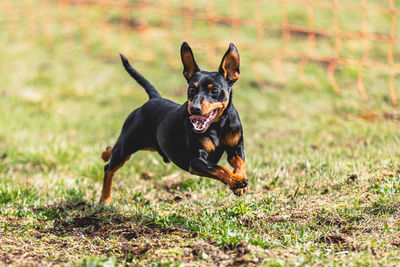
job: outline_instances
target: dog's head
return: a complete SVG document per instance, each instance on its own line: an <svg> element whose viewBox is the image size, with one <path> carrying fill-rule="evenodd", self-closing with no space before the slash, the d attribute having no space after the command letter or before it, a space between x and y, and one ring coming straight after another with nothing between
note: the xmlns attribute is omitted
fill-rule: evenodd
<svg viewBox="0 0 400 267"><path fill-rule="evenodd" d="M232 86L240 76L239 65L240 63L238 49L231 43L228 50L223 57L218 72L201 71L194 58L192 50L188 44L184 42L181 47L181 57L184 68L183 74L188 83L188 111L191 116L189 118L193 126L193 130L197 133L202 133L206 131L212 123L218 121L229 104L231 94Z"/></svg>

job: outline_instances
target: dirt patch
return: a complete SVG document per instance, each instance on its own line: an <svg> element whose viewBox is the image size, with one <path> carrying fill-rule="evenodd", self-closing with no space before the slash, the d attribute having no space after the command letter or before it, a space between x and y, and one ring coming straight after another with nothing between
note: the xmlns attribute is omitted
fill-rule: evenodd
<svg viewBox="0 0 400 267"><path fill-rule="evenodd" d="M341 227L344 226L348 224L349 223L333 215L329 216L322 216L318 214L317 213L316 220L316 224L319 225L324 225Z"/></svg>
<svg viewBox="0 0 400 267"><path fill-rule="evenodd" d="M17 248L12 251L4 251L0 252L0 263L12 265L25 265L29 263L32 264L42 261L44 257L40 255L38 255L32 251L30 252L22 248ZM3 242L1 239L3 247L4 246L8 246L7 242Z"/></svg>
<svg viewBox="0 0 400 267"><path fill-rule="evenodd" d="M349 183L351 183L357 180L358 179L358 175L356 174L350 174L349 176L348 174L347 181Z"/></svg>
<svg viewBox="0 0 400 267"><path fill-rule="evenodd" d="M202 240L199 240L187 246L192 250L189 253L193 256L198 259L211 259L214 264L221 266L248 266L248 265L260 263L262 260L253 258L251 249L249 248L249 244L245 242L241 242L235 245L219 247L214 242L210 240L206 241Z"/></svg>
<svg viewBox="0 0 400 267"><path fill-rule="evenodd" d="M329 245L335 245L346 250L354 251L358 251L362 249L360 248L355 246L351 240L349 239L344 235L330 233L332 234L327 234L322 236L315 241L317 243L323 243Z"/></svg>
<svg viewBox="0 0 400 267"><path fill-rule="evenodd" d="M54 227L48 230L50 232L58 236L74 234L78 232L83 233L87 236L104 238L105 240L111 236L123 238L125 240L129 241L133 239L144 238L157 238L162 235L177 233L184 236L193 236L191 233L182 227L161 227L154 223L137 223L135 217L126 217L119 214L110 217L109 215L105 216L100 212L96 212L88 216L67 218L58 220L54 223Z"/></svg>
<svg viewBox="0 0 400 267"><path fill-rule="evenodd" d="M99 229L101 221L103 220L102 218L94 217L84 217L80 218L74 218L71 224L72 227L84 228L92 226L98 229ZM66 226L67 224L65 223L62 225Z"/></svg>
<svg viewBox="0 0 400 267"><path fill-rule="evenodd" d="M48 228L29 228L22 236L12 231L4 235L0 235L0 242L2 246L0 253L0 262L6 264L26 265L35 264L38 260L48 265L59 264L70 262L78 263L81 259L73 255L96 255L100 257L114 257L117 261L142 265L148 264L155 260L159 260L160 255L165 255L165 251L169 251L170 255L169 259L173 259L190 263L225 266L234 266L258 264L262 262L262 256L255 257L249 243L243 242L233 245L219 246L214 240L206 240L199 238L197 233L189 231L182 227L161 227L154 223L140 223L135 217L124 217L118 214L109 215L101 212L95 212L86 216L75 216L55 220L54 225ZM15 227L22 226L17 218L7 218L8 224ZM51 258L48 253L50 246L52 250Z"/></svg>
<svg viewBox="0 0 400 267"><path fill-rule="evenodd" d="M200 240L196 242L187 246L191 249L191 253L194 257L199 258L206 258L210 257L211 258L213 262L218 263L229 260L229 255L219 248L203 240Z"/></svg>
<svg viewBox="0 0 400 267"><path fill-rule="evenodd" d="M338 244L336 245L346 244L347 242L346 238L340 235L332 234L329 234L322 236L316 241L320 243L333 244Z"/></svg>
<svg viewBox="0 0 400 267"><path fill-rule="evenodd" d="M393 240L391 243L391 245L392 245L396 247L400 247L400 239L395 239L397 240Z"/></svg>
<svg viewBox="0 0 400 267"><path fill-rule="evenodd" d="M100 213L94 213L89 216L66 218L56 220L53 227L41 229L30 228L21 235L13 231L0 235L0 242L2 245L2 251L0 251L0 262L7 264L14 264L21 265L37 262L37 260L50 264L55 263L70 262L78 259L71 259L66 257L64 251L68 251L68 255L85 255L97 255L102 256L115 257L119 260L129 261L136 257L140 257L146 255L149 251L176 246L186 240L191 240L198 235L194 234L181 227L161 227L155 224L144 224L136 222L131 218L116 216L112 218L105 216L102 217ZM7 218L7 225L15 227L22 227L17 218ZM48 247L52 247L52 254L49 258L48 251Z"/></svg>
<svg viewBox="0 0 400 267"><path fill-rule="evenodd" d="M373 232L374 231L378 230L378 227L372 226L365 226L361 225L359 226L346 226L340 229L340 232L347 235L352 236L356 233L354 232L360 232L360 234L364 234Z"/></svg>

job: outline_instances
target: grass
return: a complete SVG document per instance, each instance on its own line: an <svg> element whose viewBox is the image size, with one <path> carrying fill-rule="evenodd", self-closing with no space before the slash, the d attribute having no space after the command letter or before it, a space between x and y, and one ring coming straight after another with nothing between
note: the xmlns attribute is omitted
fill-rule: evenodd
<svg viewBox="0 0 400 267"><path fill-rule="evenodd" d="M140 53L142 46L134 37L136 32L122 40L119 31L104 32L109 46L101 44L94 33L88 43L81 42L78 35L65 36L55 28L50 36L28 38L28 32L11 33L7 30L0 33L0 65L4 71L0 78L0 219L0 260L2 264L25 265L69 264L88 266L139 265L161 266L206 265L241 265L286 266L309 265L398 265L400 250L400 164L399 111L391 106L387 88L387 73L365 69L365 80L370 98L366 103L356 91L358 69L343 66L335 73L343 91L341 95L334 94L327 80L325 70L316 63L309 63L304 70L312 85L306 86L300 82L295 72L295 62L284 62L288 72L286 85L276 84L273 72L266 65L265 84L256 83L250 69L250 56L239 48L242 56L242 76L234 88L234 102L240 114L244 127L249 192L239 199L225 186L216 181L191 175L170 164L166 165L156 153L138 152L115 176L113 188L113 205L108 207L97 205L101 190L103 163L100 156L105 147L114 143L127 114L147 100L144 89L133 83L120 64L117 51L130 51L130 61L159 88L162 95L181 103L185 101L186 90L181 65L167 63L159 43ZM205 65L204 49L195 44L194 48L200 67ZM91 27L72 28L83 37ZM149 44L153 37L151 33L144 33L140 38ZM76 16L75 9L70 6L66 16ZM91 16L98 17L97 9L90 9ZM146 53L154 53L151 60L146 60ZM199 24L202 34L206 25ZM179 61L178 52L173 55ZM224 157L221 163L227 167ZM182 40L172 39L176 44Z"/></svg>

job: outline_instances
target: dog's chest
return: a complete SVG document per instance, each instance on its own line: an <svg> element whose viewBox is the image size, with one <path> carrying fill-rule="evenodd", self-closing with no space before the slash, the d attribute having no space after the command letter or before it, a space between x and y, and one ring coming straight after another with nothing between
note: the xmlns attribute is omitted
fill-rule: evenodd
<svg viewBox="0 0 400 267"><path fill-rule="evenodd" d="M199 142L201 146L204 150L210 154L214 152L216 152L222 149L223 151L227 147L232 147L236 146L240 138L240 132L236 131L219 132L215 130L210 130L208 134L199 138Z"/></svg>
<svg viewBox="0 0 400 267"><path fill-rule="evenodd" d="M206 135L208 136L203 136L199 138L199 141L200 147L203 151L207 152L206 156L209 161L214 163L216 164L220 159L222 155L225 150L225 148L222 141L222 138L215 135Z"/></svg>
<svg viewBox="0 0 400 267"><path fill-rule="evenodd" d="M218 135L214 134L208 134L210 135L203 136L199 138L199 142L201 146L207 153L211 153L217 150L222 147L221 141Z"/></svg>

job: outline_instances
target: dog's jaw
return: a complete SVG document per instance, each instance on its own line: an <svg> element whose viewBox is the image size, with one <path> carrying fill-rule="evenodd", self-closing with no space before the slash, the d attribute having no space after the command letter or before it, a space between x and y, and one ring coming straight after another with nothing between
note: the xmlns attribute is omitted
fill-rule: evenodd
<svg viewBox="0 0 400 267"><path fill-rule="evenodd" d="M219 112L218 113L219 110L218 109L214 109L214 110L205 115L193 115L188 118L193 126L193 129L195 133L200 133L198 134L205 132L209 127Z"/></svg>

